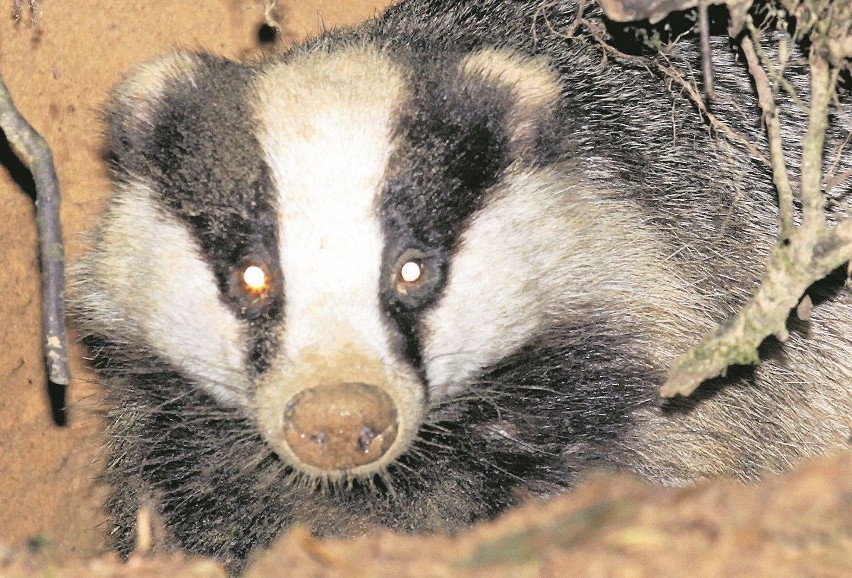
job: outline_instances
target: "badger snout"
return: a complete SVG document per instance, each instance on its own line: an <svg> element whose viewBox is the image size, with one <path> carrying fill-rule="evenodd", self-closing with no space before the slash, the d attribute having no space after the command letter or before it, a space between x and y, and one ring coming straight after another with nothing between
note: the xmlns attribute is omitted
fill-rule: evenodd
<svg viewBox="0 0 852 578"><path fill-rule="evenodd" d="M327 472L345 470L373 463L384 455L396 439L398 427L398 413L395 403L379 386L363 383L340 383L332 385L321 385L303 390L297 394L286 404L283 421L284 438L291 451L302 463Z"/></svg>

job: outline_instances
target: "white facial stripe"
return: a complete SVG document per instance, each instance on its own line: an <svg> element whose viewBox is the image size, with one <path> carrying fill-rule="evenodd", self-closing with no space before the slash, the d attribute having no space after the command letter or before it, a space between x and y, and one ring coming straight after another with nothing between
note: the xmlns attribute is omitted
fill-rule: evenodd
<svg viewBox="0 0 852 578"><path fill-rule="evenodd" d="M103 287L103 294L97 295L98 307L89 311L104 326L117 325L135 333L173 364L199 380L211 395L227 404L245 402L248 384L245 372L245 334L241 324L219 298L217 283L210 268L200 256L196 245L183 225L158 211L147 186L138 183L118 191L104 223L100 250L87 257L93 275Z"/></svg>
<svg viewBox="0 0 852 578"><path fill-rule="evenodd" d="M698 319L683 319L684 312L697 308L698 296L686 286L674 287L659 281L676 277L664 269L665 247L652 232L636 226L642 219L626 202L608 200L583 188L580 182L566 191L565 181L545 173L518 175L505 183L502 195L492 199L473 221L461 240L442 299L424 319L427 329L423 352L429 382L435 400L464 387L484 368L517 351L529 338L547 328L553 320L564 319L604 301L618 303L625 316L646 316L661 332L681 336L704 326ZM677 352L673 352L663 363L670 362Z"/></svg>
<svg viewBox="0 0 852 578"><path fill-rule="evenodd" d="M544 57L535 58L505 50L485 49L470 54L460 62L460 69L467 75L479 75L493 83L502 83L512 89L519 104L525 108L539 110L552 106L558 98L561 89L558 75L552 70Z"/></svg>
<svg viewBox="0 0 852 578"><path fill-rule="evenodd" d="M391 148L391 113L399 100L402 84L398 71L388 62L373 52L354 51L328 55L305 55L302 60L284 63L268 71L258 83L261 141L279 193L280 215L280 253L285 280L286 324L283 346L286 356L296 358L301 351L320 344L332 350L332 345L354 344L373 355L384 358L389 348L383 324L378 292L384 242L377 212L377 199Z"/></svg>

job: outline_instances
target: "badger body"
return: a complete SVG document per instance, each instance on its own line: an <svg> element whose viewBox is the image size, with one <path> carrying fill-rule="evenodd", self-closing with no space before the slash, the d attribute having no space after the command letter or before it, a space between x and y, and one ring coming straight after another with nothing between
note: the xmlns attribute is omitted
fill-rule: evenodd
<svg viewBox="0 0 852 578"><path fill-rule="evenodd" d="M358 532L377 525L404 531L453 530L494 515L525 498L562 492L590 467L622 468L670 485L723 474L748 480L846 444L852 412L852 299L840 273L812 290L816 306L810 322L792 322L789 342L765 345L763 364L710 382L694 398L663 401L656 394L670 364L706 331L733 313L755 289L776 233L774 193L768 168L704 121L691 102L643 66L604 57L599 45L581 32L568 40L562 33L576 17L574 2L446 2L412 0L359 27L327 34L270 60L244 65L204 54L177 53L142 67L117 88L108 116L108 157L116 191L96 233L93 250L75 267L72 306L107 388L109 504L116 544L124 553L133 549L136 510L151 505L165 529L162 546L217 556L236 570L253 547L265 545L295 522L323 535ZM718 46L715 114L765 150L751 84L734 54ZM848 97L834 108L829 147L852 130ZM791 142L801 137L802 117L784 117ZM695 51L685 44L674 64L687 71ZM840 168L852 166L849 151L839 151ZM261 273L259 283L246 280L249 268Z"/></svg>

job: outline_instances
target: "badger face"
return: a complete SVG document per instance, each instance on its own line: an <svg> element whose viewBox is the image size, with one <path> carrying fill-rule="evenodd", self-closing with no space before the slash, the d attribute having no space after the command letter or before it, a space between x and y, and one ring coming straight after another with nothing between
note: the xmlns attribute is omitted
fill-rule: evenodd
<svg viewBox="0 0 852 578"><path fill-rule="evenodd" d="M448 325L458 331L457 321L429 317L441 307L467 222L515 155L530 147L537 127L519 124L529 121L511 117L514 108L533 105L545 109L556 94L555 82L542 65L515 61L503 56L457 58L447 79L447 63L433 63L433 68L406 77L400 65L370 50L354 49L340 53L312 55L266 69L255 82L258 135L279 213L277 250L283 275L284 315L276 334L278 346L267 370L256 380L255 411L267 441L304 472L321 476L373 474L408 450L428 410L465 371L475 370L512 336L494 334L501 315L487 314L465 331L486 329L464 361L455 360L451 371L443 357L464 354L458 350L446 351ZM512 94L527 75L541 76L532 94ZM520 76L514 79L489 78L489 64ZM476 283L457 289L467 303ZM483 246L476 246L477 259L484 259ZM462 305L449 300L450 311Z"/></svg>
<svg viewBox="0 0 852 578"><path fill-rule="evenodd" d="M178 54L145 67L119 87L110 116L109 155L117 192L103 219L93 252L78 266L75 301L79 319L103 350L100 369L123 387L122 404L151 375L168 374L160 407L199 394L247 421L292 477L323 482L377 480L432 496L438 505L403 527L448 525L455 509L466 520L506 506L515 490L566 484L572 462L595 461L602 449L615 456L634 409L649 401L652 382L675 353L652 347L661 335L681 335L685 321L668 304L695 300L685 288L661 287L667 250L632 206L589 185L587 175L567 156L555 127L561 84L546 62L495 50L444 56L432 62L388 56L372 48L352 46L333 52L306 52L253 68L201 55ZM615 307L624 312L615 324L606 313ZM248 435L241 429L231 442L243 443Z"/></svg>

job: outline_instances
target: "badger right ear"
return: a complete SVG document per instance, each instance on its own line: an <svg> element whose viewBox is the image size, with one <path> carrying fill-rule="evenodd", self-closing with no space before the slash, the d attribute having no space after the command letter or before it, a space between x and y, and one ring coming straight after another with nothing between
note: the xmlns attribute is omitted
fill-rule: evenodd
<svg viewBox="0 0 852 578"><path fill-rule="evenodd" d="M113 164L133 171L133 156L145 155L146 149L154 144L153 132L160 123L164 103L169 96L195 87L195 79L203 64L200 55L186 52L176 52L140 66L114 88L112 101L105 112L108 126L108 152Z"/></svg>
<svg viewBox="0 0 852 578"><path fill-rule="evenodd" d="M541 56L533 57L507 50L486 48L472 53L464 58L460 64L461 73L468 77L475 77L503 86L509 90L512 96L507 118L512 143L518 151L533 146L552 122L554 112L557 107L562 88L559 77L548 60Z"/></svg>

